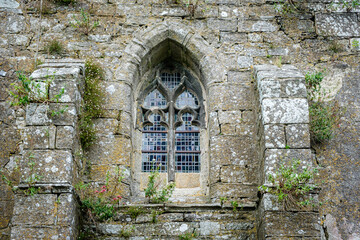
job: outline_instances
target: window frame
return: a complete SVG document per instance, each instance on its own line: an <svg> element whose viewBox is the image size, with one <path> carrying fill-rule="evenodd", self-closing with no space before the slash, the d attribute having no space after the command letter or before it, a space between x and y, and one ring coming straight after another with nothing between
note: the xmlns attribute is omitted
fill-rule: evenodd
<svg viewBox="0 0 360 240"><path fill-rule="evenodd" d="M204 125L204 110L202 93L202 89L198 81L184 68L178 66L171 69L168 67L161 67L157 69L155 77L149 81L147 87L142 91L138 101L141 122L139 128L142 134L145 132L142 127L153 124L148 117L152 114L159 113L162 117L160 124L166 127L168 139L167 148L167 165L168 181L175 181L176 165L176 153L184 153L186 152L176 151L176 134L182 131L176 131L176 129L186 122L182 118L183 114L189 113L193 116L191 124L199 129L191 132L196 132L198 135L198 146L200 150L195 153L198 154L198 161L199 169L197 173L201 174L201 155L200 132ZM145 99L153 90L158 90L164 97L167 103L166 107L145 107L144 104ZM193 107L187 106L180 108L176 107L176 101L181 94L187 91L189 91L193 96L197 98L197 107L191 106ZM173 74L174 73L180 73L180 82L173 90L166 87L161 78L161 74L165 72ZM141 155L143 160L143 152L142 150ZM192 153L195 151L190 151L187 153ZM177 119L174 118L177 114ZM165 116L167 113L167 120ZM180 171L179 171L181 173L185 173ZM143 168L141 167L142 172Z"/></svg>

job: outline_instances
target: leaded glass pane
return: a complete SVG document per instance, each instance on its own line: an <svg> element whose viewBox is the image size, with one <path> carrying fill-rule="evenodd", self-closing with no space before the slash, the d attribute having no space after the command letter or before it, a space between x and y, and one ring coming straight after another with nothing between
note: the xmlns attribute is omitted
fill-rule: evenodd
<svg viewBox="0 0 360 240"><path fill-rule="evenodd" d="M198 131L199 129L198 127L191 125L191 120L192 122L193 118L192 114L188 113L184 113L182 116L183 124L175 130L178 131Z"/></svg>
<svg viewBox="0 0 360 240"><path fill-rule="evenodd" d="M200 154L198 153L176 153L175 157L176 167L175 165L176 172L193 173L198 173L200 170Z"/></svg>
<svg viewBox="0 0 360 240"><path fill-rule="evenodd" d="M200 171L200 133L198 127L192 126L191 123L193 117L190 113L186 113L182 115L183 122L182 126L178 127L175 132L175 168L177 172L182 172L191 173Z"/></svg>
<svg viewBox="0 0 360 240"><path fill-rule="evenodd" d="M161 79L164 84L168 89L172 90L174 89L180 84L181 80L181 74L179 73L167 73L165 72L161 74Z"/></svg>
<svg viewBox="0 0 360 240"><path fill-rule="evenodd" d="M155 90L149 93L146 97L144 101L144 107L149 108L154 107L165 108L167 103L165 97L156 89Z"/></svg>
<svg viewBox="0 0 360 240"><path fill-rule="evenodd" d="M152 121L153 125L152 126L148 126L150 125L144 127L144 131L166 131L166 127L165 127L161 125L160 124L161 119L161 115L157 114L152 114L148 117L151 123Z"/></svg>
<svg viewBox="0 0 360 240"><path fill-rule="evenodd" d="M142 172L149 172L157 169L161 172L167 172L167 131L165 127L160 125L161 117L159 114L153 114L149 116L149 120L153 123L153 126L145 126L143 130L142 139Z"/></svg>
<svg viewBox="0 0 360 240"><path fill-rule="evenodd" d="M142 172L149 172L156 171L156 170L160 172L167 172L167 153L143 153L142 156Z"/></svg>
<svg viewBox="0 0 360 240"><path fill-rule="evenodd" d="M194 108L198 107L199 104L198 101L197 97L193 94L187 90L186 90L181 94L180 94L176 100L176 107L178 108L182 108L186 106L188 106Z"/></svg>

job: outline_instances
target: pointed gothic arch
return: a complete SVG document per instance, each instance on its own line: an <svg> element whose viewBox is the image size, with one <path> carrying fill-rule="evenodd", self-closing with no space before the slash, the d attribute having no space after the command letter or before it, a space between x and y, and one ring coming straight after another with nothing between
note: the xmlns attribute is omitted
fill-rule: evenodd
<svg viewBox="0 0 360 240"><path fill-rule="evenodd" d="M208 180L209 176L209 155L208 151L209 139L207 125L208 117L206 113L207 109L207 89L213 83L220 82L225 80L227 70L220 60L221 56L199 35L189 27L178 23L172 23L164 22L156 26L137 32L132 40L126 48L119 67L117 69L115 75L117 81L127 82L131 89L131 114L133 122L131 134L132 144L132 161L131 165L132 171L132 194L135 200L142 195L141 191L144 187L146 175L141 174L142 144L142 129L143 123L151 125L151 121L145 122L141 111L139 107L146 96L150 91L157 89L160 93L164 93L162 86L156 85L156 72L164 68L164 63L169 63L178 66L190 80L185 81L181 90L177 90L176 95L174 99L180 95L186 90L192 93L198 98L201 105L199 108L198 119L193 119L190 123L196 123L199 127L199 138L201 153L200 173L189 174L185 177L189 179L186 184L180 179L185 179L180 173L171 177L167 176L163 177L179 183L178 187L184 186L182 190L187 189L192 189L188 191L181 191L181 197L193 195L200 196L204 199L208 196L209 190ZM184 108L179 112L182 116L193 111L191 108Z"/></svg>

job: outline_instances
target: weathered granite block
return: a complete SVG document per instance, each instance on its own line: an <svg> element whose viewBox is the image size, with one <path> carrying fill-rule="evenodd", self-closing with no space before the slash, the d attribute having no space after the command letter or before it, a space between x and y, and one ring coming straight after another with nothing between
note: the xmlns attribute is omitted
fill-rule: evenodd
<svg viewBox="0 0 360 240"><path fill-rule="evenodd" d="M35 173L42 177L38 182L41 183L71 183L72 179L72 172L73 164L72 155L70 151L57 150L27 150L24 154L22 159L20 163L21 175L21 182L26 183L30 175ZM31 163L35 164L31 167Z"/></svg>
<svg viewBox="0 0 360 240"><path fill-rule="evenodd" d="M154 236L173 236L177 236L181 234L190 233L199 228L199 223L187 222L189 223L177 222L167 222L165 223L156 223L136 224L132 225L134 228L134 234L138 236L143 236L147 237Z"/></svg>
<svg viewBox="0 0 360 240"><path fill-rule="evenodd" d="M71 126L75 127L76 121L77 123L78 114L76 108L74 104L68 104L50 103L49 108L48 117L51 118L52 123L57 126Z"/></svg>
<svg viewBox="0 0 360 240"><path fill-rule="evenodd" d="M284 123L282 124L291 123L309 123L309 117L308 104L307 99L300 99L263 99L261 106L262 113L263 119L264 124L279 123Z"/></svg>
<svg viewBox="0 0 360 240"><path fill-rule="evenodd" d="M214 85L209 88L209 95L212 96L209 100L210 108L212 111L217 110L231 110L250 109L252 108L254 97L253 91L249 88L245 88L235 84L223 84L221 85Z"/></svg>
<svg viewBox="0 0 360 240"><path fill-rule="evenodd" d="M31 78L36 80L41 79L45 79L53 81L56 80L67 80L69 81L76 82L80 79L81 75L81 69L77 67L73 67L71 68L41 68L36 70L31 74Z"/></svg>
<svg viewBox="0 0 360 240"><path fill-rule="evenodd" d="M77 223L76 218L76 202L74 194L70 193L62 193L64 194L60 194L57 198L57 202L55 203L57 208L57 220L58 220L56 224L62 226L67 227L65 226L71 227L73 227L72 228L74 232L76 227L75 224Z"/></svg>
<svg viewBox="0 0 360 240"><path fill-rule="evenodd" d="M311 167L313 166L311 149L267 149L265 152L264 173L265 173L265 183L269 185L268 177L270 174L274 174L279 168L281 164L288 164L293 160L300 160L300 167L304 167L308 166Z"/></svg>
<svg viewBox="0 0 360 240"><path fill-rule="evenodd" d="M29 125L48 125L52 122L51 121L48 116L49 110L49 105L45 104L30 103L30 104L26 106L26 124Z"/></svg>
<svg viewBox="0 0 360 240"><path fill-rule="evenodd" d="M217 19L211 18L207 20L207 25L210 29L215 30L226 31L235 32L237 29L237 20L235 19Z"/></svg>
<svg viewBox="0 0 360 240"><path fill-rule="evenodd" d="M56 134L56 148L59 149L72 149L73 147L74 142L75 132L74 128L71 126L59 126L55 129L57 129Z"/></svg>
<svg viewBox="0 0 360 240"><path fill-rule="evenodd" d="M317 206L312 206L310 205L301 207L301 208L296 205L292 205L292 203L287 203L286 205L282 202L278 200L278 196L272 194L266 193L262 196L262 198L260 204L261 209L265 211L279 211L300 212L315 212L319 211ZM307 197L311 198L313 203L318 203L318 195L316 194L308 194ZM294 201L301 201L305 199L296 199L295 197Z"/></svg>
<svg viewBox="0 0 360 240"><path fill-rule="evenodd" d="M4 1L0 1L0 8L17 8L19 7L19 3L14 0L4 0L6 1L2 0Z"/></svg>
<svg viewBox="0 0 360 240"><path fill-rule="evenodd" d="M14 226L11 231L11 240L29 240L50 239L75 239L75 232L69 227L45 226L43 224L41 228L34 226L35 227L28 226L30 227L24 226Z"/></svg>
<svg viewBox="0 0 360 240"><path fill-rule="evenodd" d="M264 222L264 226L265 236L274 237L288 236L297 237L320 237L320 229L319 218L318 213L306 212L266 212L263 218Z"/></svg>
<svg viewBox="0 0 360 240"><path fill-rule="evenodd" d="M220 32L220 41L223 42L239 43L243 43L247 41L247 35L246 33L228 32Z"/></svg>
<svg viewBox="0 0 360 240"><path fill-rule="evenodd" d="M59 237L58 234L57 229L54 227L45 227L41 228L33 227L13 226L11 232L11 240L30 240L47 239L51 239L51 238L55 239Z"/></svg>
<svg viewBox="0 0 360 240"><path fill-rule="evenodd" d="M24 138L23 145L25 149L53 149L55 146L55 137L56 127L54 126L31 126L29 127L25 127L24 130Z"/></svg>
<svg viewBox="0 0 360 240"><path fill-rule="evenodd" d="M131 122L132 118L130 114L124 111L121 111L119 114L120 117L117 130L116 132L120 134L124 134L130 136L131 132Z"/></svg>
<svg viewBox="0 0 360 240"><path fill-rule="evenodd" d="M277 25L274 21L265 21L241 20L243 21L239 21L238 27L238 31L241 32L273 32L277 30L278 30L279 27Z"/></svg>
<svg viewBox="0 0 360 240"><path fill-rule="evenodd" d="M244 166L240 166L228 165L227 166L223 166L221 167L220 176L221 182L228 183L233 183L244 182L246 178L247 177L245 177L248 172L248 168L247 170Z"/></svg>
<svg viewBox="0 0 360 240"><path fill-rule="evenodd" d="M184 221L184 214L182 213L166 213L159 215L157 219L160 221L166 222L164 221L175 222L180 222Z"/></svg>
<svg viewBox="0 0 360 240"><path fill-rule="evenodd" d="M51 83L49 90L49 96L52 102L56 102L65 103L71 102L73 103L80 100L80 94L78 90L78 85L76 82L68 81L62 81L56 80Z"/></svg>
<svg viewBox="0 0 360 240"><path fill-rule="evenodd" d="M252 139L248 138L231 136L215 136L210 139L210 154L211 158L210 162L211 166L218 165L226 165L230 164L239 165L245 165L246 162L252 160L256 158L255 154L254 145Z"/></svg>
<svg viewBox="0 0 360 240"><path fill-rule="evenodd" d="M15 196L15 203L12 221L15 226L24 226L51 225L55 225L56 215L57 214L55 208L56 194L37 194L31 197L32 196L19 195L19 194Z"/></svg>
<svg viewBox="0 0 360 240"><path fill-rule="evenodd" d="M243 84L247 86L251 86L252 78L250 74L251 73L247 71L243 72L233 71L229 71L228 74L228 79L227 79L229 83L232 83Z"/></svg>
<svg viewBox="0 0 360 240"><path fill-rule="evenodd" d="M277 79L289 79L293 80L300 79L300 80L304 79L304 77L302 73L297 69L291 65L283 65L281 69L275 66L271 65L258 65L254 67L256 78L258 82L262 80L268 79L272 80Z"/></svg>
<svg viewBox="0 0 360 240"><path fill-rule="evenodd" d="M285 140L285 130L283 125L265 125L264 127L264 131L265 147L268 148L285 148L286 145Z"/></svg>
<svg viewBox="0 0 360 240"><path fill-rule="evenodd" d="M237 59L238 68L244 68L249 69L253 64L253 57L247 56L238 56Z"/></svg>
<svg viewBox="0 0 360 240"><path fill-rule="evenodd" d="M97 135L102 136L114 135L117 132L118 128L119 122L117 119L113 119L97 118L99 119L95 119L93 122L96 132ZM130 122L127 123L130 125Z"/></svg>
<svg viewBox="0 0 360 240"><path fill-rule="evenodd" d="M358 19L358 15L355 13L337 13L339 14L331 13L332 14L324 13L315 14L315 19L316 29L318 34L324 36L352 37L360 37L360 23Z"/></svg>
<svg viewBox="0 0 360 240"><path fill-rule="evenodd" d="M227 223L221 224L221 230L247 230L252 229L256 226L251 222L229 222L231 223Z"/></svg>
<svg viewBox="0 0 360 240"><path fill-rule="evenodd" d="M253 124L240 124L235 126L235 135L243 137L249 136L247 137L254 137L255 135L255 125Z"/></svg>
<svg viewBox="0 0 360 240"><path fill-rule="evenodd" d="M236 125L236 124L240 124L242 121L241 111L219 111L218 114L218 118L221 125L226 123Z"/></svg>
<svg viewBox="0 0 360 240"><path fill-rule="evenodd" d="M9 15L3 23L5 25L3 25L5 32L11 34L18 33L22 32L25 28L26 24L25 23L25 17L20 15Z"/></svg>
<svg viewBox="0 0 360 240"><path fill-rule="evenodd" d="M239 200L240 199L247 198L251 200L252 201L254 201L258 199L257 194L258 190L256 186L247 185L239 183L217 183L213 185L215 186L211 186L210 193L211 191L211 198L214 199L222 197L226 197L229 199L235 199Z"/></svg>
<svg viewBox="0 0 360 240"><path fill-rule="evenodd" d="M219 134L220 132L220 128L219 124L218 113L216 112L211 112L209 115L209 130L211 135L214 136Z"/></svg>
<svg viewBox="0 0 360 240"><path fill-rule="evenodd" d="M132 107L130 92L131 94L131 87L124 82L103 82L101 85L102 89L106 96L105 101L103 106L105 109L109 109L122 110L129 112L131 111L131 105Z"/></svg>
<svg viewBox="0 0 360 240"><path fill-rule="evenodd" d="M286 131L286 137L287 145L291 148L310 148L310 140L309 125L307 124L290 124L285 127Z"/></svg>
<svg viewBox="0 0 360 240"><path fill-rule="evenodd" d="M131 143L130 139L123 136L111 136L106 137L99 137L95 144L91 146L87 154L88 159L94 164L111 164L130 165Z"/></svg>
<svg viewBox="0 0 360 240"><path fill-rule="evenodd" d="M277 47L279 48L271 48L268 50L268 54L272 56L281 56L288 55L289 51L288 48L283 48Z"/></svg>
<svg viewBox="0 0 360 240"><path fill-rule="evenodd" d="M48 83L44 82L36 82L34 81L30 84L29 88L30 86L29 100L35 102L40 102L48 99Z"/></svg>
<svg viewBox="0 0 360 240"><path fill-rule="evenodd" d="M204 222L200 222L200 235L206 236L213 235L218 235L220 231L220 224L217 222L206 221Z"/></svg>

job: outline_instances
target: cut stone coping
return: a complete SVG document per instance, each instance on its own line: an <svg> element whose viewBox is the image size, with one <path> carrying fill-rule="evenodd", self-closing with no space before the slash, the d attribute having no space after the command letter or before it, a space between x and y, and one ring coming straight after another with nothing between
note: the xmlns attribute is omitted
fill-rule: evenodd
<svg viewBox="0 0 360 240"><path fill-rule="evenodd" d="M189 204L179 203L180 204L172 203L166 203L162 204L134 204L117 206L114 208L121 209L126 209L130 207L152 208L163 208L167 211L174 212L179 212L190 211L190 212L202 210L212 210L233 209L233 206L230 204L224 204L222 207L220 203ZM239 204L238 208L237 208L239 211L244 210L253 210L257 208L257 206L256 202L251 202L249 203Z"/></svg>
<svg viewBox="0 0 360 240"><path fill-rule="evenodd" d="M40 188L39 194L58 193L72 193L74 192L74 188L71 184L47 183L37 183L35 184L34 184L30 187ZM17 186L13 186L16 188L21 189L19 190L24 190L29 188L29 185L27 184L20 184Z"/></svg>
<svg viewBox="0 0 360 240"><path fill-rule="evenodd" d="M79 59L72 59L69 58L65 59L46 59L44 63L38 66L40 68L72 68L81 67L83 70L85 67L85 60Z"/></svg>

